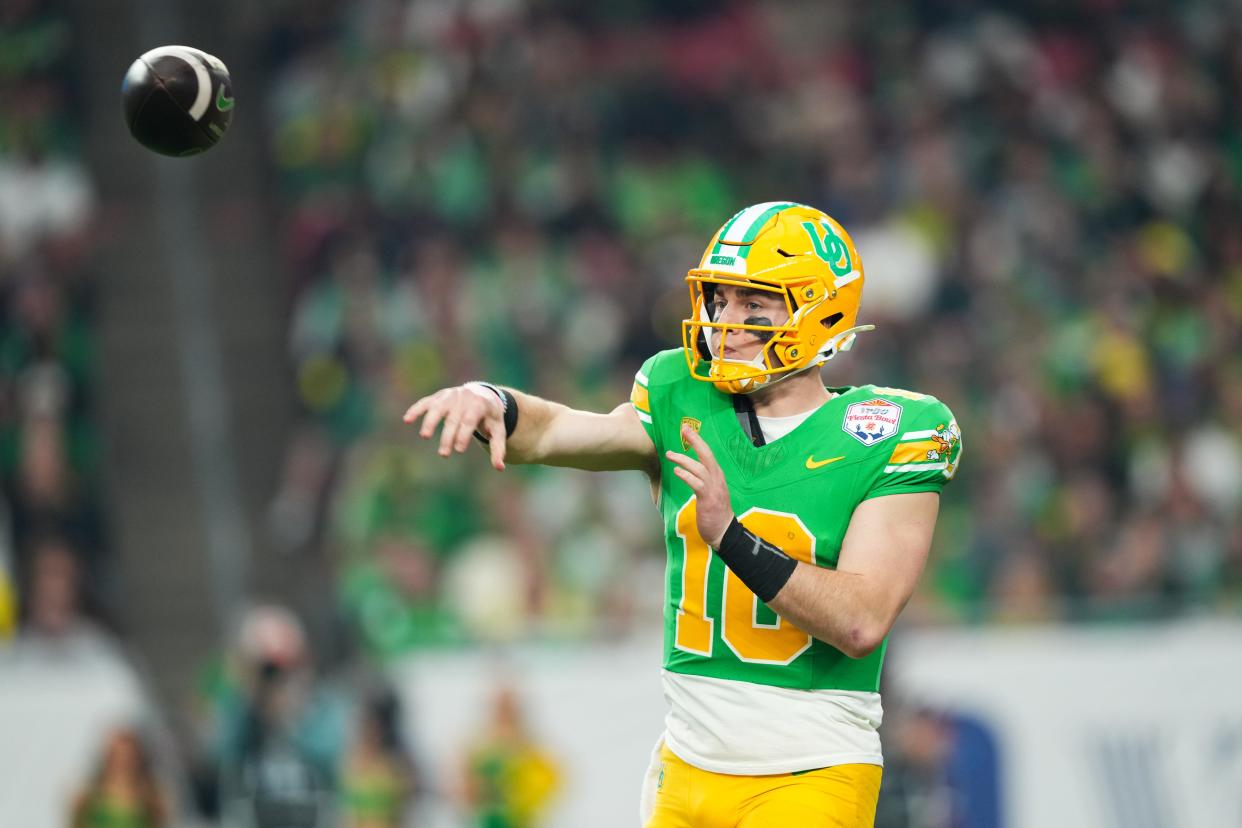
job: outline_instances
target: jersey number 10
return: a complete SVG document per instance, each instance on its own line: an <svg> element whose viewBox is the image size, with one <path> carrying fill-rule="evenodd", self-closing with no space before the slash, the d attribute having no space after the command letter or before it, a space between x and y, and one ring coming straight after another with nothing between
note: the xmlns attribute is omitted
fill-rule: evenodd
<svg viewBox="0 0 1242 828"><path fill-rule="evenodd" d="M811 636L772 612L726 567L718 567L717 573L723 572L725 580L720 593L722 606L708 607L708 578L713 551L698 533L696 521L696 499L692 498L678 511L676 523L677 535L683 542L684 555L681 580L682 594L676 619L675 644L678 649L708 657L713 656L714 626L717 618L722 622L721 638L737 658L744 662L782 665L790 663L810 646ZM796 515L760 509L750 509L738 518L743 526L780 548L796 560L814 563L815 539ZM760 609L774 618L773 624L759 620Z"/></svg>

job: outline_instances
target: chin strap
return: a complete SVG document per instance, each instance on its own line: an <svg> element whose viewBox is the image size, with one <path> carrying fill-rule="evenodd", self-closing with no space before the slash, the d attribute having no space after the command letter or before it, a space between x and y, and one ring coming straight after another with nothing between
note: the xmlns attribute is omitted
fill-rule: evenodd
<svg viewBox="0 0 1242 828"><path fill-rule="evenodd" d="M868 324L853 327L841 332L830 339L820 351L820 359L809 363L801 369L777 375L775 379L753 388L739 396L744 396L755 391L775 384L812 369L820 367L839 353L849 351L852 347L855 341L857 333L875 330L875 325ZM762 353L755 359L761 359ZM765 367L759 364L755 367Z"/></svg>
<svg viewBox="0 0 1242 828"><path fill-rule="evenodd" d="M857 333L875 330L875 325L868 324L853 327L841 332L830 339L820 351L821 363L829 360L839 353L849 351L853 346Z"/></svg>
<svg viewBox="0 0 1242 828"><path fill-rule="evenodd" d="M760 384L752 384L750 388L735 395L735 408L740 420L743 414L738 406L737 398L747 396L755 391L765 388L814 368L818 368L838 354L850 350L855 342L857 333L875 330L875 325L867 324L852 327L841 332L831 338L820 350L819 359L811 362L799 370L778 374L775 378ZM765 352L761 350L752 360L729 360L728 362L746 365L761 369L767 367L763 360ZM750 434L755 445L763 445L762 441L757 443L754 434L744 423L743 428ZM758 440L762 440L762 434L758 433ZM758 432L757 420L754 431ZM750 411L753 418L753 404Z"/></svg>

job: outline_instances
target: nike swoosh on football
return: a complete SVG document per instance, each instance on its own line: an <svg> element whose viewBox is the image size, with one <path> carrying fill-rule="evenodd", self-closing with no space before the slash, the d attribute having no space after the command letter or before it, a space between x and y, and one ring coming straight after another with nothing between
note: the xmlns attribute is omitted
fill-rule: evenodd
<svg viewBox="0 0 1242 828"><path fill-rule="evenodd" d="M845 459L845 456L840 456L818 461L814 460L813 455L807 458L806 464L806 468L810 469L814 469Z"/></svg>
<svg viewBox="0 0 1242 828"><path fill-rule="evenodd" d="M223 89L220 89L217 96L216 103L217 108L221 111L226 111L232 108L234 104L234 99L230 97L226 97Z"/></svg>

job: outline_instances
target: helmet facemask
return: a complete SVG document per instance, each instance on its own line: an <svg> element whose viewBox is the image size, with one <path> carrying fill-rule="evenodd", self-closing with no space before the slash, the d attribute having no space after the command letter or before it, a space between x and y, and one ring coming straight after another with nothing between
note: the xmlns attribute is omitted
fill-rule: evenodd
<svg viewBox="0 0 1242 828"><path fill-rule="evenodd" d="M786 287L754 281L692 275L688 278L692 307L691 317L683 322L683 342L688 347L693 342L695 352L709 364L709 378L719 386L728 386L728 393L749 393L808 366L787 363L786 359L796 360L800 356L798 323L800 312ZM741 322L721 322L714 319L713 304L715 290L722 285L730 285L745 289L770 293L780 298L784 305L786 321L776 324L769 316L750 316ZM731 340L746 339L745 347L753 347L753 339L759 340L759 351L748 360L723 355Z"/></svg>
<svg viewBox="0 0 1242 828"><path fill-rule="evenodd" d="M683 347L692 376L714 384L722 393L747 394L816 367L851 347L856 333L873 326L855 326L863 280L861 261L843 229L820 211L788 203L767 203L746 208L721 228L709 244L700 266L687 273L692 312L683 322ZM785 311L785 321L751 317L739 322L724 323L713 318L713 296L722 285L779 296ZM759 351L751 358L724 357L727 346L743 337L747 351L759 340Z"/></svg>

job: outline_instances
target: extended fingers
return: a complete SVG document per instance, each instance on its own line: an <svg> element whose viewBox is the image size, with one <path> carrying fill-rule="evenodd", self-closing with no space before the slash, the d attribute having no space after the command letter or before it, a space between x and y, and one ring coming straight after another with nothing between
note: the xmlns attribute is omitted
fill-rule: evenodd
<svg viewBox="0 0 1242 828"><path fill-rule="evenodd" d="M680 467L685 469L691 472L697 476L705 479L708 474L707 467L699 461L687 455L679 453L670 450L666 452L666 457Z"/></svg>
<svg viewBox="0 0 1242 828"><path fill-rule="evenodd" d="M683 425L681 431L683 438L695 451L706 465L714 465L716 462L712 451L706 442L697 431L687 425Z"/></svg>
<svg viewBox="0 0 1242 828"><path fill-rule="evenodd" d="M484 412L466 409L458 423L451 445L452 449L459 453L465 453L469 447L475 431L480 429L484 416Z"/></svg>
<svg viewBox="0 0 1242 828"><path fill-rule="evenodd" d="M697 494L702 494L706 488L706 484L704 480L681 467L673 467L674 474L681 479Z"/></svg>
<svg viewBox="0 0 1242 828"><path fill-rule="evenodd" d="M470 403L459 400L453 407L445 419L438 452L442 456L448 456L455 451L459 453L464 452L469 445L469 441L481 417L482 412L473 410Z"/></svg>
<svg viewBox="0 0 1242 828"><path fill-rule="evenodd" d="M452 409L445 418L437 453L441 456L449 456L454 448L457 441L458 433L463 424L461 412L456 409Z"/></svg>
<svg viewBox="0 0 1242 828"><path fill-rule="evenodd" d="M705 480L716 478L722 478L723 474L709 446L696 431L688 426L683 426L681 432L685 441L698 455L698 460L676 452L666 452L667 456L676 463L693 471Z"/></svg>
<svg viewBox="0 0 1242 828"><path fill-rule="evenodd" d="M438 402L433 399L424 409L426 413L419 431L420 436L426 440L432 437L437 426L446 414L448 409L442 402Z"/></svg>
<svg viewBox="0 0 1242 828"><path fill-rule="evenodd" d="M494 468L499 471L505 470L504 461L506 450L506 430L503 421L493 421L489 437L490 460Z"/></svg>
<svg viewBox="0 0 1242 828"><path fill-rule="evenodd" d="M404 413L403 420L407 423L415 423L422 417L419 434L423 439L433 438L436 429L443 422L439 453L446 456L454 448L464 451L475 424L482 417L482 411L474 411L472 416L470 401L454 389L446 389L429 396L421 398ZM461 433L463 424L468 426L463 441Z"/></svg>
<svg viewBox="0 0 1242 828"><path fill-rule="evenodd" d="M403 417L404 422L408 423L412 423L416 421L418 417L425 413L431 403L432 396L425 396L417 401L407 409Z"/></svg>

